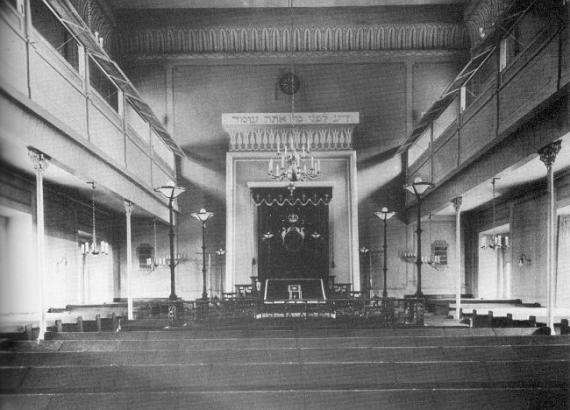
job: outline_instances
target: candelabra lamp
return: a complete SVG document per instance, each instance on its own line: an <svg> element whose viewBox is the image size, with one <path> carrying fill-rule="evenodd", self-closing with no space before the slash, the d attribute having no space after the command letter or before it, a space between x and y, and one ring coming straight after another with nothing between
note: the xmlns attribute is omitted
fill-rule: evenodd
<svg viewBox="0 0 570 410"><path fill-rule="evenodd" d="M388 219L389 219L395 215L395 212L389 211L387 207L383 207L379 212L374 213L377 217L383 221L384 225L383 248L383 291L382 295L384 299L388 297L387 286L387 229L387 223Z"/></svg>
<svg viewBox="0 0 570 410"><path fill-rule="evenodd" d="M417 288L414 296L417 298L422 298L423 294L421 288L421 270L422 266L421 247L421 202L422 198L421 195L431 188L435 186L433 183L423 181L420 177L416 177L413 183L404 185L404 189L405 189L414 194L417 199L417 231L416 229L417 237L417 255L416 259L417 271Z"/></svg>
<svg viewBox="0 0 570 410"><path fill-rule="evenodd" d="M175 289L175 270L176 264L174 252L174 239L175 235L174 231L173 214L173 201L181 194L186 191L184 187L172 185L165 185L155 188L155 191L161 193L164 197L168 199L169 215L169 233L170 267L170 272L171 292L169 297L168 314L170 326L174 326L179 320L179 312L181 312L183 307L182 303L178 303L178 298Z"/></svg>
<svg viewBox="0 0 570 410"><path fill-rule="evenodd" d="M201 223L202 231L202 279L203 283L201 299L197 301L197 305L198 319L207 319L209 311L209 307L208 296L206 288L206 253L205 236L206 224L208 220L214 216L214 213L207 211L203 208L199 212L195 213L191 213L191 216Z"/></svg>
<svg viewBox="0 0 570 410"><path fill-rule="evenodd" d="M226 252L222 247L215 252L218 258L217 259L216 264L218 267L218 277L220 282L219 291L219 295L223 300L224 286L225 280L223 272L222 264L224 261L225 256Z"/></svg>
<svg viewBox="0 0 570 410"><path fill-rule="evenodd" d="M365 272L365 278L362 291L363 291L363 295L368 295L365 297L371 297L372 286L371 257L372 251L365 246L362 246L359 250L360 254L367 259L367 269Z"/></svg>
<svg viewBox="0 0 570 410"><path fill-rule="evenodd" d="M208 296L206 288L206 275L207 271L206 266L206 253L205 236L206 224L208 220L214 216L214 212L209 212L202 208L198 213L193 213L190 215L201 223L202 231L202 267L202 278L203 280L202 297L203 300L207 300Z"/></svg>

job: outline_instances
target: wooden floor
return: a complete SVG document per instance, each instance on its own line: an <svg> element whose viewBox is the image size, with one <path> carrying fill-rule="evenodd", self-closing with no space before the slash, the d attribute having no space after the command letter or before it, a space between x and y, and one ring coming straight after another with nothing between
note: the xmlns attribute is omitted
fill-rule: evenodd
<svg viewBox="0 0 570 410"><path fill-rule="evenodd" d="M218 408L223 409L297 409L362 408L373 409L541 408L568 408L570 381L570 336L536 336L533 328L471 328L445 327L386 329L341 325L332 321L289 321L283 320L215 328L208 326L186 328L182 330L138 330L95 333L51 333L48 340L38 343L31 341L3 342L0 358L0 407L8 409L124 409Z"/></svg>

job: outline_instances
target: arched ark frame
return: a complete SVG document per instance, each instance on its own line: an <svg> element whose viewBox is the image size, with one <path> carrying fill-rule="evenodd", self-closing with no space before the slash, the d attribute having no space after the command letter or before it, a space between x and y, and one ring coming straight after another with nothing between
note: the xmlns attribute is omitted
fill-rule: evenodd
<svg viewBox="0 0 570 410"><path fill-rule="evenodd" d="M330 261L329 254L329 204L332 198L332 187L301 187L290 193L286 188L252 188L251 193L257 212L257 230L258 278L263 287L267 279L322 279L326 286L328 281Z"/></svg>
<svg viewBox="0 0 570 410"><path fill-rule="evenodd" d="M252 265L251 260L259 261L258 246L258 207L250 190L257 188L277 188L282 191L282 201L290 194L288 181L272 181L267 174L267 164L273 153L263 152L228 152L226 167L226 269L224 291L230 292L239 284L251 282L250 276L258 276L260 264ZM356 155L353 150L316 153L322 163L323 177L315 181L296 182L294 193L303 193L303 189L329 188L334 200L320 196L316 201L309 195L293 202L298 205L302 203L324 203L328 202L328 242L329 276L334 275L335 279L343 283L351 283L353 289L360 290L360 270L358 254L358 209L356 171ZM278 196L269 199L269 202L280 201Z"/></svg>

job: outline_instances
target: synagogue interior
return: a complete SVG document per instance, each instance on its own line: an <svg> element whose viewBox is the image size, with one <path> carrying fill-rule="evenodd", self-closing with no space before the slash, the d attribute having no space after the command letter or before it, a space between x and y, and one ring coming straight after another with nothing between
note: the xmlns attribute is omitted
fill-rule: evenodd
<svg viewBox="0 0 570 410"><path fill-rule="evenodd" d="M0 369L0 402L20 408L76 408L80 394L93 393L94 406L186 408L186 400L205 408L324 408L339 407L426 408L567 408L570 373L570 131L568 97L570 78L569 6L567 0L113 0L7 0L0 3ZM422 343L450 347L463 343L468 352L439 357L435 379L428 378L430 357ZM290 337L297 352L311 352L295 366L268 353ZM165 353L164 374L134 370L158 365L141 346L163 352L162 338L181 344ZM375 356L380 346L403 347L421 349L417 356ZM198 363L183 354L210 337L212 344ZM96 364L53 353L61 348L71 355L90 348ZM102 339L133 343L124 353L119 342L113 352ZM542 353L535 358L529 349L536 344ZM318 353L316 338L330 355ZM380 369L389 362L392 379ZM354 343L352 350L334 337ZM111 362L112 372L97 366ZM65 385L77 378L75 390Z"/></svg>

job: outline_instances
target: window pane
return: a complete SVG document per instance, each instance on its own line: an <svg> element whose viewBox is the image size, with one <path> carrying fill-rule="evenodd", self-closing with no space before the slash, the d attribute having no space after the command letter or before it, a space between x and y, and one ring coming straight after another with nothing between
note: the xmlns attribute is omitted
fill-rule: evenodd
<svg viewBox="0 0 570 410"><path fill-rule="evenodd" d="M114 110L118 111L118 89L114 84L105 74L94 61L90 57L89 62L89 76L91 85L100 95Z"/></svg>
<svg viewBox="0 0 570 410"><path fill-rule="evenodd" d="M70 33L60 22L47 6L41 1L31 1L30 5L32 20L32 24L37 31L53 46L58 53L64 57L66 61L77 70L79 70L79 59L78 44Z"/></svg>

